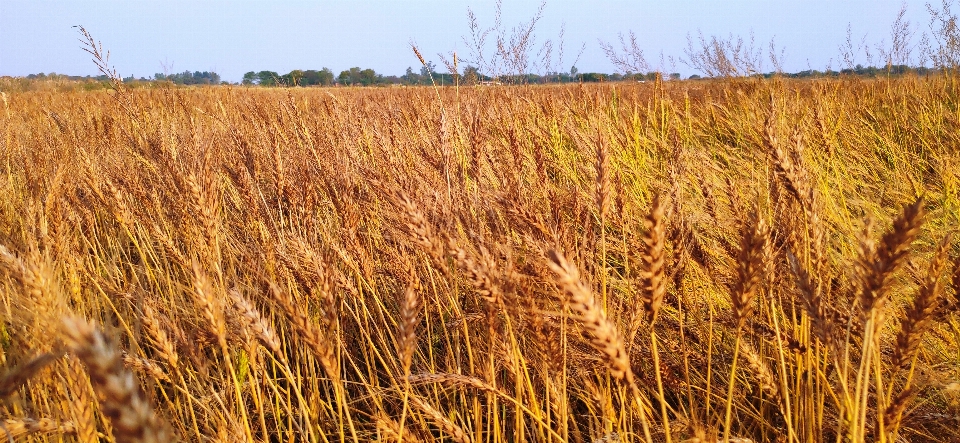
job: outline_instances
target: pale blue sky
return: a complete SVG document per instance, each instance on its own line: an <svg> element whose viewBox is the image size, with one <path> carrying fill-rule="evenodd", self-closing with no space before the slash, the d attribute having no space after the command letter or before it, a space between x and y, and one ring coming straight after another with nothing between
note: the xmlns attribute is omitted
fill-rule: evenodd
<svg viewBox="0 0 960 443"><path fill-rule="evenodd" d="M418 71L419 63L407 45L412 39L418 43L427 58L441 65L436 53L456 50L465 59L468 49L460 37L468 35L467 7L473 8L482 25L492 25L495 2L488 0L364 0L360 1L170 0L0 0L0 75L20 76L38 72L83 75L98 73L89 56L80 49L74 25L83 25L112 52L111 62L123 76L149 76L162 71L162 62L172 66L172 72L215 70L228 80L238 81L245 71L331 68L335 73L353 66L369 67L386 74L402 74L409 65ZM598 0L548 0L537 34L539 41L557 37L561 23L566 23L566 71L581 44L587 44L578 64L580 71L614 72L598 46L598 40L615 41L618 32L635 31L652 65L659 66L660 54L682 56L687 34L701 30L706 34L748 34L752 28L758 44L765 46L772 36L786 51L786 70L823 69L833 59L832 67L840 68L838 46L845 41L848 22L858 43L865 34L870 44L889 39L889 28L903 2L899 0L826 0L784 1L735 0L722 1L642 0L626 1ZM532 16L540 2L503 0L503 22L508 28ZM919 31L928 30L928 17L923 1L909 1L908 17ZM687 75L695 72L679 62L674 69Z"/></svg>

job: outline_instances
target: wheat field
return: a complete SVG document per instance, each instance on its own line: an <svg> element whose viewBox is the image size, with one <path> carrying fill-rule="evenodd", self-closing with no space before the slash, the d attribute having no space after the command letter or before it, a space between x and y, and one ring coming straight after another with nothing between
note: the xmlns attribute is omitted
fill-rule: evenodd
<svg viewBox="0 0 960 443"><path fill-rule="evenodd" d="M556 86L405 88L158 88L81 91L57 86L4 94L0 128L0 439L13 441L148 442L716 442L960 441L960 247L953 237L960 213L960 88L954 75L873 79L755 79Z"/></svg>

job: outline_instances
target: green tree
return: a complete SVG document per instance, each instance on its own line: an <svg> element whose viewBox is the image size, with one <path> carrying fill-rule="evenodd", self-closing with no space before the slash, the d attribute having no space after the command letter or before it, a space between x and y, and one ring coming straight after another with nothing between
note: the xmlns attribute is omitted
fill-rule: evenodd
<svg viewBox="0 0 960 443"><path fill-rule="evenodd" d="M367 68L359 72L359 81L361 85L367 86L374 85L377 81L377 76L376 72L372 69Z"/></svg>
<svg viewBox="0 0 960 443"><path fill-rule="evenodd" d="M464 84L470 85L474 85L481 81L482 77L477 67L469 65L463 69L465 70L463 74L464 80Z"/></svg>
<svg viewBox="0 0 960 443"><path fill-rule="evenodd" d="M274 86L278 85L278 80L280 79L280 75L278 73L271 71L261 71L257 73L258 84L262 86Z"/></svg>
<svg viewBox="0 0 960 443"><path fill-rule="evenodd" d="M332 71L328 68L324 68L320 71L312 70L303 71L303 76L300 84L304 86L315 86L319 85L328 86L333 83L334 77Z"/></svg>
<svg viewBox="0 0 960 443"><path fill-rule="evenodd" d="M334 80L334 76L332 71L328 68L324 67L319 72L319 84L325 86L330 86Z"/></svg>
<svg viewBox="0 0 960 443"><path fill-rule="evenodd" d="M285 76L288 81L290 86L301 86L301 80L304 76L304 71L300 70L293 70Z"/></svg>
<svg viewBox="0 0 960 443"><path fill-rule="evenodd" d="M419 75L413 71L411 67L407 67L405 74L401 78L402 81L408 84L412 84L416 85L421 83L421 79Z"/></svg>
<svg viewBox="0 0 960 443"><path fill-rule="evenodd" d="M338 82L342 84L349 85L358 85L362 84L363 78L361 74L362 70L358 67L353 67L348 70L342 71L338 77Z"/></svg>
<svg viewBox="0 0 960 443"><path fill-rule="evenodd" d="M430 76L436 72L434 63L432 61L428 61L425 66L422 66L420 70L420 76L427 80Z"/></svg>
<svg viewBox="0 0 960 443"><path fill-rule="evenodd" d="M251 71L244 74L242 80L242 84L247 85L251 85L256 84L259 80L256 72ZM161 73L156 75L162 75Z"/></svg>

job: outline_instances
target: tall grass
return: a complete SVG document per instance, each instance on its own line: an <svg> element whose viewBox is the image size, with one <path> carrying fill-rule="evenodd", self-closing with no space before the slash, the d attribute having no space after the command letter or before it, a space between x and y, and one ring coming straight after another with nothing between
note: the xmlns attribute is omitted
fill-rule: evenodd
<svg viewBox="0 0 960 443"><path fill-rule="evenodd" d="M125 89L118 91L7 91L0 123L0 426L0 437L55 441L309 441L593 442L598 441L956 441L958 419L960 264L952 234L960 216L960 92L953 77L895 79L735 80L587 86L367 89Z"/></svg>

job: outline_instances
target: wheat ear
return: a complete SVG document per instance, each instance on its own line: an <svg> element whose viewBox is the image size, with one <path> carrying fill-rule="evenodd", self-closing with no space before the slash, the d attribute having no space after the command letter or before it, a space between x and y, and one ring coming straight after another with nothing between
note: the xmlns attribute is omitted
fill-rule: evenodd
<svg viewBox="0 0 960 443"><path fill-rule="evenodd" d="M240 315L244 328L253 333L265 348L269 349L272 352L279 358L283 358L280 341L272 326L263 318L258 310L236 289L233 289L228 292L234 307Z"/></svg>
<svg viewBox="0 0 960 443"><path fill-rule="evenodd" d="M412 375L407 379L412 383L426 383L449 384L465 386L495 395L511 403L524 412L532 419L558 439L563 440L562 436L548 426L535 412L531 410L520 401L494 386L489 384L478 378L463 375L442 373L425 373L421 374Z"/></svg>
<svg viewBox="0 0 960 443"><path fill-rule="evenodd" d="M629 364L629 359L624 345L614 324L608 320L593 294L580 280L579 270L571 264L558 252L551 250L547 254L549 268L556 274L557 285L564 291L576 319L589 335L591 346L604 355L609 371L614 378L632 383L634 376Z"/></svg>
<svg viewBox="0 0 960 443"><path fill-rule="evenodd" d="M792 153L785 150L777 137L775 125L775 114L772 109L766 119L763 134L763 144L773 159L773 163L777 172L783 180L784 185L787 189L806 210L812 206L812 191L809 178L798 157L802 148L802 139L799 132L795 133L793 139L797 151Z"/></svg>
<svg viewBox="0 0 960 443"><path fill-rule="evenodd" d="M591 291L581 282L579 270L565 259L563 255L554 250L548 250L547 255L547 264L556 275L556 282L565 293L569 307L573 312L574 318L589 335L591 346L604 355L611 376L624 382L631 390L641 409L640 415L645 439L650 442L649 424L646 416L651 408L650 401L642 395L635 381L635 377L629 363L629 359L623 342L614 324L608 319Z"/></svg>
<svg viewBox="0 0 960 443"><path fill-rule="evenodd" d="M922 336L933 326L935 314L939 306L944 290L942 278L946 266L952 235L948 234L941 242L931 261L918 293L914 299L913 303L907 310L896 339L892 357L892 362L894 370L904 370L910 368L902 389L899 394L893 397L893 384L887 394L887 406L884 412L883 421L884 429L895 438L904 412L910 401L916 393L911 386L914 360L917 354Z"/></svg>
<svg viewBox="0 0 960 443"><path fill-rule="evenodd" d="M760 389L776 402L780 400L780 394L777 382L772 372L760 354L749 344L744 340L740 346L749 370L758 383Z"/></svg>
<svg viewBox="0 0 960 443"><path fill-rule="evenodd" d="M422 412L426 414L442 431L453 439L456 443L472 443L472 440L466 432L458 425L449 419L442 413L429 404L419 396L415 395L410 395L410 403Z"/></svg>
<svg viewBox="0 0 960 443"><path fill-rule="evenodd" d="M174 370L178 370L179 357L175 345L161 325L162 324L157 314L151 306L145 304L143 311L142 323L147 331L147 338L161 358L167 362Z"/></svg>
<svg viewBox="0 0 960 443"><path fill-rule="evenodd" d="M748 229L743 235L738 259L738 276L731 292L731 301L737 323L737 332L736 339L729 377L724 424L724 442L729 442L731 429L733 395L736 382L737 364L744 327L751 316L754 308L754 299L757 287L766 268L766 264L770 255L769 234L769 229L763 218L757 216L755 220L752 229Z"/></svg>
<svg viewBox="0 0 960 443"><path fill-rule="evenodd" d="M75 430L74 424L68 421L64 422L59 422L46 418L38 420L27 418L21 419L7 419L0 421L0 439L8 440L12 442L17 438L22 436L36 433L45 434L55 433L66 434L73 434Z"/></svg>
<svg viewBox="0 0 960 443"><path fill-rule="evenodd" d="M0 378L0 398L3 398L11 394L27 381L52 362L58 357L50 353L43 353L34 357L17 367L9 371Z"/></svg>
<svg viewBox="0 0 960 443"><path fill-rule="evenodd" d="M642 265L641 276L643 284L642 300L646 315L651 324L655 322L663 301L666 291L665 264L665 239L666 225L664 218L667 205L658 194L654 199L651 209L645 220L647 231L643 238L645 249L642 258Z"/></svg>
<svg viewBox="0 0 960 443"><path fill-rule="evenodd" d="M86 366L93 386L101 397L101 408L104 414L111 419L114 436L118 443L166 443L168 439L168 432L164 423L155 413L147 400L143 397L131 372L124 367L122 355L112 339L105 335L91 323L83 319L67 317L63 319L65 342Z"/></svg>
<svg viewBox="0 0 960 443"><path fill-rule="evenodd" d="M743 234L738 258L737 279L731 291L731 301L738 326L738 330L742 330L746 322L752 315L754 308L753 302L756 290L764 273L767 261L770 255L769 228L764 219L757 217L752 228Z"/></svg>
<svg viewBox="0 0 960 443"><path fill-rule="evenodd" d="M385 415L382 415L376 418L376 426L378 431L387 438L386 441L402 441L416 443L420 443L423 441L413 433L401 427L400 423Z"/></svg>
<svg viewBox="0 0 960 443"><path fill-rule="evenodd" d="M913 303L907 310L896 339L896 345L893 350L892 364L895 368L904 369L909 365L918 349L921 336L932 326L934 314L938 308L944 289L942 278L946 265L952 235L947 235L940 244L931 261L918 293L914 299Z"/></svg>
<svg viewBox="0 0 960 443"><path fill-rule="evenodd" d="M918 234L925 214L922 198L918 198L914 203L906 206L901 215L894 222L891 230L882 237L879 247L865 235L861 240L860 261L859 265L862 273L863 287L860 297L861 307L865 321L873 313L881 311L885 304L891 286L889 282L893 274L906 259L910 246Z"/></svg>
<svg viewBox="0 0 960 443"><path fill-rule="evenodd" d="M412 281L405 289L400 312L401 319L400 342L401 356L404 374L408 374L412 363L412 358L416 348L417 336L417 328L420 322L421 301L416 283ZM411 272L411 280L416 279L416 275Z"/></svg>
<svg viewBox="0 0 960 443"><path fill-rule="evenodd" d="M98 443L99 441L94 414L94 400L90 394L89 382L82 365L76 357L70 356L65 364L67 385L70 393L70 399L69 408L76 427L77 439L82 443Z"/></svg>
<svg viewBox="0 0 960 443"><path fill-rule="evenodd" d="M295 306L290 295L285 293L275 284L271 283L270 290L272 297L281 307L287 319L297 331L313 353L315 357L319 359L322 366L327 375L335 384L339 384L340 376L333 349L327 342L322 332L310 319L302 309Z"/></svg>

